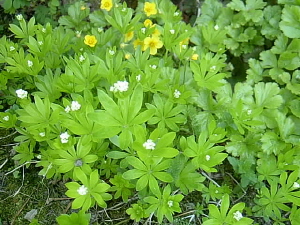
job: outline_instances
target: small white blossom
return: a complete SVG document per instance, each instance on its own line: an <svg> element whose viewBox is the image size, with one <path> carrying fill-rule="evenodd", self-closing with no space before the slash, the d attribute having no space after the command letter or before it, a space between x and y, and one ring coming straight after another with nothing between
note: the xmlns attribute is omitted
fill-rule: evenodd
<svg viewBox="0 0 300 225"><path fill-rule="evenodd" d="M81 105L77 102L79 101L72 101L71 104L71 109L72 111L76 111L80 109L81 107Z"/></svg>
<svg viewBox="0 0 300 225"><path fill-rule="evenodd" d="M103 30L103 28L98 28L97 30L100 34Z"/></svg>
<svg viewBox="0 0 300 225"><path fill-rule="evenodd" d="M172 207L173 205L173 201L171 200L170 199L167 203L169 207Z"/></svg>
<svg viewBox="0 0 300 225"><path fill-rule="evenodd" d="M217 26L216 24L214 27L215 30L218 30L219 28L218 24Z"/></svg>
<svg viewBox="0 0 300 225"><path fill-rule="evenodd" d="M187 48L187 45L182 45L182 48L185 49Z"/></svg>
<svg viewBox="0 0 300 225"><path fill-rule="evenodd" d="M83 62L85 59L86 58L82 55L80 55L79 60L81 62Z"/></svg>
<svg viewBox="0 0 300 225"><path fill-rule="evenodd" d="M21 21L23 18L22 14L17 14L16 16L17 20Z"/></svg>
<svg viewBox="0 0 300 225"><path fill-rule="evenodd" d="M79 37L77 38L81 37L81 31L77 31L75 32L76 36L77 37Z"/></svg>
<svg viewBox="0 0 300 225"><path fill-rule="evenodd" d="M153 141L154 140L148 139L147 141L143 143L143 147L146 149L150 150L154 150L156 145Z"/></svg>
<svg viewBox="0 0 300 225"><path fill-rule="evenodd" d="M206 155L205 158L208 162L210 159L210 155Z"/></svg>
<svg viewBox="0 0 300 225"><path fill-rule="evenodd" d="M65 111L67 113L69 113L71 110L70 106L66 106Z"/></svg>
<svg viewBox="0 0 300 225"><path fill-rule="evenodd" d="M81 185L77 190L78 194L81 195L86 195L88 192L88 188L83 185Z"/></svg>
<svg viewBox="0 0 300 225"><path fill-rule="evenodd" d="M67 132L62 133L60 135L61 143L67 143L70 136Z"/></svg>
<svg viewBox="0 0 300 225"><path fill-rule="evenodd" d="M116 92L120 91L118 92L123 92L127 91L129 87L129 83L126 81L117 81L117 82L113 84L114 85L110 87L110 91Z"/></svg>
<svg viewBox="0 0 300 225"><path fill-rule="evenodd" d="M37 155L36 157L37 159L41 159L43 157L41 155Z"/></svg>
<svg viewBox="0 0 300 225"><path fill-rule="evenodd" d="M22 99L27 98L28 92L24 90L20 89L16 90L17 97Z"/></svg>
<svg viewBox="0 0 300 225"><path fill-rule="evenodd" d="M236 219L238 221L243 218L243 216L241 212L239 211L237 211L234 213L233 214L234 219Z"/></svg>
<svg viewBox="0 0 300 225"><path fill-rule="evenodd" d="M149 65L150 68L155 69L158 67L155 65Z"/></svg>
<svg viewBox="0 0 300 225"><path fill-rule="evenodd" d="M109 50L109 54L112 55L116 54L115 53L115 51L113 50Z"/></svg>
<svg viewBox="0 0 300 225"><path fill-rule="evenodd" d="M141 32L144 34L145 34L146 28L141 28Z"/></svg>
<svg viewBox="0 0 300 225"><path fill-rule="evenodd" d="M293 184L293 188L300 188L300 184L298 182L294 182Z"/></svg>
<svg viewBox="0 0 300 225"><path fill-rule="evenodd" d="M140 74L136 76L136 80L139 82L141 79L141 75Z"/></svg>
<svg viewBox="0 0 300 225"><path fill-rule="evenodd" d="M28 67L32 67L33 66L33 62L30 60L27 61Z"/></svg>
<svg viewBox="0 0 300 225"><path fill-rule="evenodd" d="M45 137L45 132L41 132L38 134L42 137Z"/></svg>
<svg viewBox="0 0 300 225"><path fill-rule="evenodd" d="M178 12L174 12L174 16L177 16L181 13Z"/></svg>
<svg viewBox="0 0 300 225"><path fill-rule="evenodd" d="M210 70L215 71L216 70L216 66L215 65L211 67Z"/></svg>
<svg viewBox="0 0 300 225"><path fill-rule="evenodd" d="M40 46L43 45L43 41L39 41L38 43Z"/></svg>
<svg viewBox="0 0 300 225"><path fill-rule="evenodd" d="M14 46L10 46L9 50L10 48L10 51L14 51L15 50Z"/></svg>
<svg viewBox="0 0 300 225"><path fill-rule="evenodd" d="M46 29L44 28L42 28L42 32L45 33L46 33Z"/></svg>
<svg viewBox="0 0 300 225"><path fill-rule="evenodd" d="M9 121L9 116L7 115L8 116L4 116L2 119L5 121Z"/></svg>
<svg viewBox="0 0 300 225"><path fill-rule="evenodd" d="M174 98L179 98L181 94L182 93L178 90L176 88L173 94Z"/></svg>
<svg viewBox="0 0 300 225"><path fill-rule="evenodd" d="M252 114L252 110L250 109L247 110L247 115L251 115Z"/></svg>
<svg viewBox="0 0 300 225"><path fill-rule="evenodd" d="M170 31L171 34L174 34L175 32L174 28L173 30L172 28Z"/></svg>

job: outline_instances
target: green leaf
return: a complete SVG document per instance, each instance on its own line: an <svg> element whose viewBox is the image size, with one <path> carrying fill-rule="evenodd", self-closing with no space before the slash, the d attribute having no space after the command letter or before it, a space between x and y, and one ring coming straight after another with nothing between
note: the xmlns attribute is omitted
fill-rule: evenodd
<svg viewBox="0 0 300 225"><path fill-rule="evenodd" d="M111 115L118 121L123 121L122 116L122 115L118 106L114 101L114 100L107 95L104 91L98 89L98 97L99 101L107 112Z"/></svg>
<svg viewBox="0 0 300 225"><path fill-rule="evenodd" d="M285 5L284 9L282 11L282 20L279 25L280 25L280 28L287 37L292 38L300 38L300 6L296 6L292 5L293 6Z"/></svg>
<svg viewBox="0 0 300 225"><path fill-rule="evenodd" d="M125 179L129 180L134 179L141 177L146 174L146 171L142 171L137 169L134 169L127 171L123 173L122 177Z"/></svg>
<svg viewBox="0 0 300 225"><path fill-rule="evenodd" d="M262 107L273 109L278 108L283 102L282 96L278 95L280 90L277 84L275 83L265 83L259 82L261 83L256 84L254 88L254 92L257 106Z"/></svg>

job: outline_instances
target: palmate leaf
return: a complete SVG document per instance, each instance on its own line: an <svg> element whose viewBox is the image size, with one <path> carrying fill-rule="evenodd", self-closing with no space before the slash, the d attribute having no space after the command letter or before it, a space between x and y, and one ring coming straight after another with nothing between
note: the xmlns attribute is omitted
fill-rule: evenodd
<svg viewBox="0 0 300 225"><path fill-rule="evenodd" d="M263 108L265 107L266 108L274 109L279 107L283 102L282 96L279 95L279 93L280 89L276 83L265 83L259 82L261 83L256 84L254 88L254 92L256 101L256 105Z"/></svg>
<svg viewBox="0 0 300 225"><path fill-rule="evenodd" d="M287 37L292 38L300 38L300 6L296 6L292 5L293 6L285 5L285 7L282 11L282 20L279 25L280 25L280 28Z"/></svg>
<svg viewBox="0 0 300 225"><path fill-rule="evenodd" d="M20 109L16 111L19 115L18 119L24 123L28 128L35 129L42 129L54 124L58 122L59 116L59 111L55 110L52 109L48 96L43 101L40 97L36 96L34 98L35 102L34 103L30 103L24 106L24 109Z"/></svg>
<svg viewBox="0 0 300 225"><path fill-rule="evenodd" d="M224 73L219 73L219 70L224 67L225 67L225 60L224 56L218 54L214 55L212 53L208 53L201 57L200 62L200 63L195 61L191 61L190 64L191 69L194 75L194 78L200 88L206 88L210 90L214 90L219 87L223 85L222 79L227 75Z"/></svg>

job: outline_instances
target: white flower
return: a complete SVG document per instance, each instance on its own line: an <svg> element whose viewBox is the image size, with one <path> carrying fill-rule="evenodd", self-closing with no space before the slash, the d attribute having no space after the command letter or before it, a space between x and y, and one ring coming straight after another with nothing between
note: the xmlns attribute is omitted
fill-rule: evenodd
<svg viewBox="0 0 300 225"><path fill-rule="evenodd" d="M9 50L10 48L10 51L14 51L15 50L14 46L10 46Z"/></svg>
<svg viewBox="0 0 300 225"><path fill-rule="evenodd" d="M115 51L113 50L109 50L109 54L112 55L116 54L115 53Z"/></svg>
<svg viewBox="0 0 300 225"><path fill-rule="evenodd" d="M158 67L155 65L149 65L150 68L155 69Z"/></svg>
<svg viewBox="0 0 300 225"><path fill-rule="evenodd" d="M236 219L238 221L243 218L243 216L241 212L239 211L237 211L234 213L233 214L234 219Z"/></svg>
<svg viewBox="0 0 300 225"><path fill-rule="evenodd" d="M174 98L179 98L181 94L182 93L178 90L176 88L173 94Z"/></svg>
<svg viewBox="0 0 300 225"><path fill-rule="evenodd" d="M182 45L182 48L185 49L187 48L187 45Z"/></svg>
<svg viewBox="0 0 300 225"><path fill-rule="evenodd" d="M98 28L97 30L100 34L103 30L103 28Z"/></svg>
<svg viewBox="0 0 300 225"><path fill-rule="evenodd" d="M17 20L21 21L23 18L22 14L17 14L16 16Z"/></svg>
<svg viewBox="0 0 300 225"><path fill-rule="evenodd" d="M38 43L40 46L43 45L43 41L39 41Z"/></svg>
<svg viewBox="0 0 300 225"><path fill-rule="evenodd" d="M80 109L81 107L81 105L77 102L79 101L72 101L71 104L71 109L72 111L76 111Z"/></svg>
<svg viewBox="0 0 300 225"><path fill-rule="evenodd" d="M66 106L65 111L67 113L69 113L71 110L70 106Z"/></svg>
<svg viewBox="0 0 300 225"><path fill-rule="evenodd" d="M5 121L9 121L9 116L7 115L8 116L4 116L2 119Z"/></svg>
<svg viewBox="0 0 300 225"><path fill-rule="evenodd" d="M33 62L30 60L27 61L28 67L32 67L33 66Z"/></svg>
<svg viewBox="0 0 300 225"><path fill-rule="evenodd" d="M179 12L174 12L174 16L178 16L179 14Z"/></svg>
<svg viewBox="0 0 300 225"><path fill-rule="evenodd" d="M43 157L41 155L37 155L36 157L37 159L41 159Z"/></svg>
<svg viewBox="0 0 300 225"><path fill-rule="evenodd" d="M85 57L82 55L80 55L79 60L81 62L85 60Z"/></svg>
<svg viewBox="0 0 300 225"><path fill-rule="evenodd" d="M41 132L38 134L42 137L45 137L45 132Z"/></svg>
<svg viewBox="0 0 300 225"><path fill-rule="evenodd" d="M144 34L145 34L146 28L141 28L141 32Z"/></svg>
<svg viewBox="0 0 300 225"><path fill-rule="evenodd" d="M20 89L16 90L17 97L22 99L27 98L28 92L24 90Z"/></svg>
<svg viewBox="0 0 300 225"><path fill-rule="evenodd" d="M143 147L146 149L150 150L154 150L156 145L153 141L154 140L148 139L147 141L143 143Z"/></svg>
<svg viewBox="0 0 300 225"><path fill-rule="evenodd" d="M141 79L141 75L140 74L136 76L136 80L139 82Z"/></svg>
<svg viewBox="0 0 300 225"><path fill-rule="evenodd" d="M169 207L172 207L173 205L173 201L171 200L170 199L167 203Z"/></svg>
<svg viewBox="0 0 300 225"><path fill-rule="evenodd" d="M80 38L81 36L81 31L77 31L75 32L76 36L76 37Z"/></svg>
<svg viewBox="0 0 300 225"><path fill-rule="evenodd" d="M251 115L252 111L253 110L249 109L247 111L247 115Z"/></svg>
<svg viewBox="0 0 300 225"><path fill-rule="evenodd" d="M172 28L170 31L171 34L174 34L175 32L174 28L173 30Z"/></svg>
<svg viewBox="0 0 300 225"><path fill-rule="evenodd" d="M42 32L45 33L46 33L46 29L44 28L42 28Z"/></svg>
<svg viewBox="0 0 300 225"><path fill-rule="evenodd" d="M215 65L211 67L210 70L215 71L216 70L216 66Z"/></svg>
<svg viewBox="0 0 300 225"><path fill-rule="evenodd" d="M214 27L215 30L218 30L219 28L218 24L217 26L216 24Z"/></svg>
<svg viewBox="0 0 300 225"><path fill-rule="evenodd" d="M116 92L120 91L118 92L123 92L127 91L129 87L129 83L126 81L117 81L117 82L113 84L114 85L110 87L110 91Z"/></svg>
<svg viewBox="0 0 300 225"><path fill-rule="evenodd" d="M206 155L205 157L208 162L210 159L210 155Z"/></svg>
<svg viewBox="0 0 300 225"><path fill-rule="evenodd" d="M68 142L68 138L71 136L66 132L60 134L61 143L67 143Z"/></svg>
<svg viewBox="0 0 300 225"><path fill-rule="evenodd" d="M86 195L88 192L88 188L83 185L81 185L77 190L78 194L81 195Z"/></svg>
<svg viewBox="0 0 300 225"><path fill-rule="evenodd" d="M300 188L300 184L298 182L294 182L293 184L293 188Z"/></svg>

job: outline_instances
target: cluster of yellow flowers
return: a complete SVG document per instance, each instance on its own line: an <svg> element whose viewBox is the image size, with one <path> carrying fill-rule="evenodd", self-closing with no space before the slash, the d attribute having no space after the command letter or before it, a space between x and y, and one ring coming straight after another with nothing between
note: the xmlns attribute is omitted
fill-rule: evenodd
<svg viewBox="0 0 300 225"><path fill-rule="evenodd" d="M149 47L150 51L150 54L153 55L157 54L158 49L159 49L163 47L163 43L160 39L160 31L156 28L154 27L156 26L150 19L146 19L144 22L144 27L145 25L144 31L147 29L153 29L152 34L142 40L138 39L138 38L134 40L133 44L135 49L137 46L141 46L142 50L144 51L148 49ZM147 16L148 17L152 15L157 15L158 11L154 2L145 2L144 5L144 12ZM86 35L84 41L85 44L91 47L95 47L97 40L95 36L93 35ZM104 10L109 11L112 9L113 5L113 1L111 0L102 0L101 3L100 8ZM128 42L132 40L134 36L134 31L130 31L124 35L124 43ZM180 50L186 48L188 44L189 40L188 38L179 43L180 49ZM198 58L198 54L193 54L191 57L192 60L197 60ZM128 53L125 58L129 60L130 56Z"/></svg>

